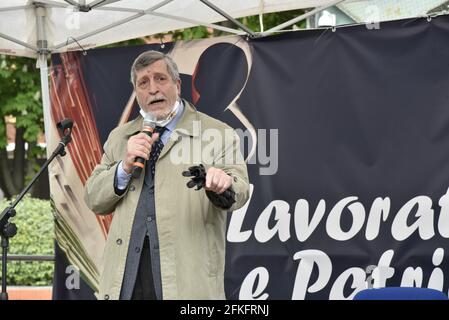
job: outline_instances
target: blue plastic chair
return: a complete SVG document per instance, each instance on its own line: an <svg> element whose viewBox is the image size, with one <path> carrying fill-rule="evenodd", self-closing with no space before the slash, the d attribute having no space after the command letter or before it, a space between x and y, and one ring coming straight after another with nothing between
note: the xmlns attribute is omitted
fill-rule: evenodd
<svg viewBox="0 0 449 320"><path fill-rule="evenodd" d="M434 289L425 288L409 287L387 287L383 288L375 288L365 289L360 291L354 296L353 300L448 300L448 296L442 292Z"/></svg>

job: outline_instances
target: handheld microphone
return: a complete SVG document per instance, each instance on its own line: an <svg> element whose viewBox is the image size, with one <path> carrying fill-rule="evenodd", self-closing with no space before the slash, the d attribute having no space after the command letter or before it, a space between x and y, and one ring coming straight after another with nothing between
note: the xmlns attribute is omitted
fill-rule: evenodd
<svg viewBox="0 0 449 320"><path fill-rule="evenodd" d="M154 118L149 114L151 113L147 113L144 118L142 132L146 134L150 137L151 137L155 127L156 127L156 122ZM133 178L139 178L142 171L145 165L145 159L137 156L133 164L132 175Z"/></svg>

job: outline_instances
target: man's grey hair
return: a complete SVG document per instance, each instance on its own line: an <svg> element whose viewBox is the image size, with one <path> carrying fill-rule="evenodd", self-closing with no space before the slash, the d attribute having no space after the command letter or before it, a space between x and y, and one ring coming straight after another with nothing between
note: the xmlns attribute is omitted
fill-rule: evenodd
<svg viewBox="0 0 449 320"><path fill-rule="evenodd" d="M131 82L135 88L136 85L137 72L152 64L157 61L161 60L165 60L167 67L168 72L174 82L180 79L179 72L176 64L171 57L165 54L158 51L151 50L142 53L137 57L133 63L131 70Z"/></svg>

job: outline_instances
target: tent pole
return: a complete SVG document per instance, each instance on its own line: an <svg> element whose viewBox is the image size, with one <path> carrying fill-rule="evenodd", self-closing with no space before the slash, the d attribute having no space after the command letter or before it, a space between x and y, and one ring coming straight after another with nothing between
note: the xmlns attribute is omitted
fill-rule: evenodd
<svg viewBox="0 0 449 320"><path fill-rule="evenodd" d="M40 6L47 8L67 8L71 6L69 4L65 4L51 0L37 0L33 1L33 7Z"/></svg>
<svg viewBox="0 0 449 320"><path fill-rule="evenodd" d="M98 0L91 2L89 5L90 8L93 9L100 7L116 2L120 1L122 0Z"/></svg>
<svg viewBox="0 0 449 320"><path fill-rule="evenodd" d="M0 38L2 38L18 44L22 46L32 50L34 51L38 51L38 48L29 44L14 38L9 36L2 33L0 33Z"/></svg>
<svg viewBox="0 0 449 320"><path fill-rule="evenodd" d="M250 29L241 23L213 4L206 0L199 0L203 3L230 21L241 28L243 30L252 37L256 37L256 34Z"/></svg>
<svg viewBox="0 0 449 320"><path fill-rule="evenodd" d="M72 0L64 0L64 2L68 3L70 5L78 8L80 6L79 3L76 2Z"/></svg>
<svg viewBox="0 0 449 320"><path fill-rule="evenodd" d="M49 88L48 75L47 54L40 54L38 58L38 63L40 70L41 84L42 100L43 106L44 122L45 138L48 144L49 138L51 118ZM48 148L47 151L48 154Z"/></svg>
<svg viewBox="0 0 449 320"><path fill-rule="evenodd" d="M26 5L24 6L20 6L10 7L0 8L0 12L13 11L17 10L28 9L33 8L33 6L31 5Z"/></svg>
<svg viewBox="0 0 449 320"><path fill-rule="evenodd" d="M314 9L306 13L288 21L270 29L263 33L263 35L266 35L275 32L279 31L287 27L305 19L323 10L333 6L346 0L334 0L328 4Z"/></svg>
<svg viewBox="0 0 449 320"><path fill-rule="evenodd" d="M263 16L264 12L264 1L262 0L260 0L259 7L259 18L260 32L264 32Z"/></svg>
<svg viewBox="0 0 449 320"><path fill-rule="evenodd" d="M44 122L45 138L48 144L49 139L51 118L50 105L49 85L48 78L48 70L47 57L50 52L48 49L48 43L46 38L45 27L46 12L45 7L37 6L35 10L36 15L37 31L38 60L38 65L40 69L41 83L42 100L43 106ZM47 156L49 156L48 152L47 148Z"/></svg>

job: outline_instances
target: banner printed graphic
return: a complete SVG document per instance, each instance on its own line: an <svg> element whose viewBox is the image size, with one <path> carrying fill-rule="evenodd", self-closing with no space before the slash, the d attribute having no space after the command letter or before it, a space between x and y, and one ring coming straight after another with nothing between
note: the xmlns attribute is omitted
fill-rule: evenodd
<svg viewBox="0 0 449 320"><path fill-rule="evenodd" d="M182 96L197 105L198 109L233 126L241 137L250 176L251 198L245 207L231 214L228 222L225 285L227 297L233 299L350 299L360 290L370 286L414 286L434 288L448 293L448 281L449 194L449 148L449 108L447 63L449 17L439 17L429 22L423 19L383 23L378 30L369 30L364 26L341 28L334 32L322 30L303 31L249 40L237 36L167 44L163 50L171 55L179 65L182 81ZM82 70L80 74L88 95L84 114L98 133L88 134L93 144L103 145L109 132L118 124L136 116L137 109L129 80L130 65L138 54L148 49L162 50L158 44L134 47L90 50L87 56L74 54ZM96 256L103 246L89 244L90 233L83 231L87 225L70 226L88 256ZM66 54L53 55L53 67L65 69ZM53 102L67 95L54 84ZM53 110L54 122L56 112L65 113L70 106L59 104L60 111ZM94 215L83 206L79 218ZM95 232L100 235L105 225L100 221ZM92 259L96 269L101 270L101 261ZM71 164L80 176L80 164ZM63 220L69 212L58 210ZM83 143L75 138L74 147Z"/></svg>

